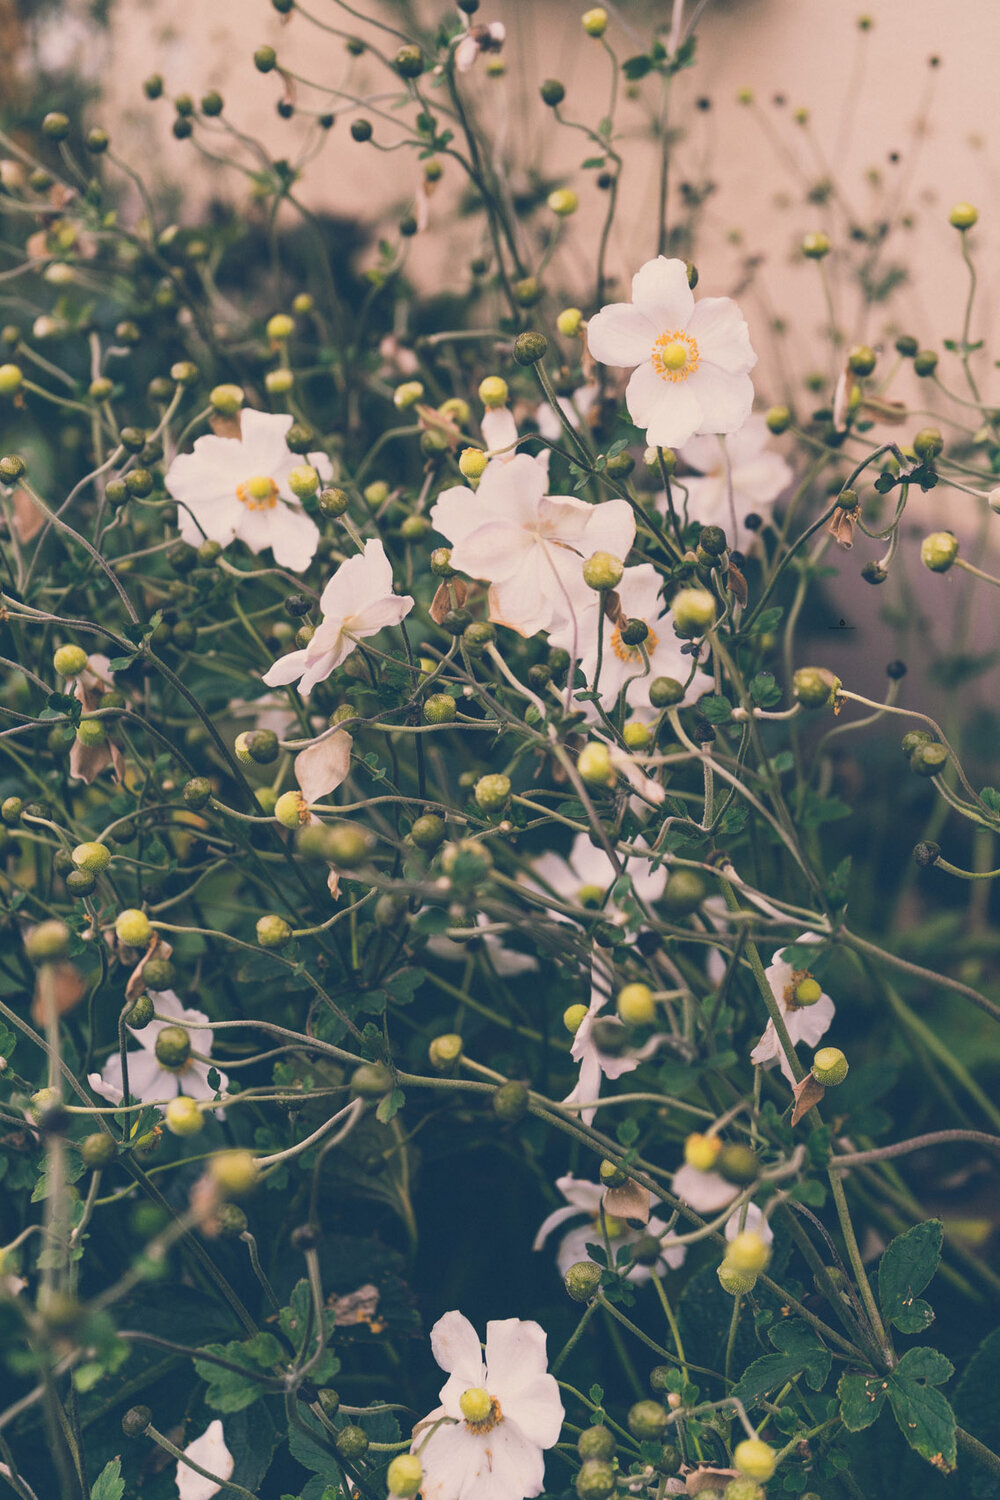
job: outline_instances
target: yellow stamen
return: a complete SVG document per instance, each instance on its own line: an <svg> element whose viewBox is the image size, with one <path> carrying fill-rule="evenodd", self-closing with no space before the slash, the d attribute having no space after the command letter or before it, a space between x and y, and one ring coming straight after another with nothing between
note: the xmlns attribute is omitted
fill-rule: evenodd
<svg viewBox="0 0 1000 1500"><path fill-rule="evenodd" d="M642 649L637 646L628 646L622 640L620 628L616 626L612 633L610 643L611 649L617 658L623 662L641 665L643 660ZM658 643L658 638L655 632L650 628L642 645L648 655L652 654Z"/></svg>
<svg viewBox="0 0 1000 1500"><path fill-rule="evenodd" d="M238 499L252 511L271 510L277 505L279 497L278 489L272 478L256 474L237 486L236 492Z"/></svg>
<svg viewBox="0 0 1000 1500"><path fill-rule="evenodd" d="M658 337L653 346L651 357L654 370L663 379L675 382L686 380L698 367L700 356L696 340L682 330L665 331Z"/></svg>
<svg viewBox="0 0 1000 1500"><path fill-rule="evenodd" d="M483 1388L468 1388L460 1398L459 1404L468 1429L477 1434L489 1432L503 1419L499 1402Z"/></svg>
<svg viewBox="0 0 1000 1500"><path fill-rule="evenodd" d="M813 977L807 969L794 970L789 982L785 987L783 993L784 1006L788 1010L797 1010L803 1008L796 996L796 990L803 981Z"/></svg>

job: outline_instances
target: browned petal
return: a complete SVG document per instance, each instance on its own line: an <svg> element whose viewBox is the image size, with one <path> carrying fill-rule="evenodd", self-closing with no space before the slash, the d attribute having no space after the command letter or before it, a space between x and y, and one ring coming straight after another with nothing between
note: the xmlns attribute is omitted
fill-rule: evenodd
<svg viewBox="0 0 1000 1500"><path fill-rule="evenodd" d="M825 1087L816 1080L811 1072L806 1074L802 1081L793 1086L793 1092L795 1099L791 1122L794 1127L814 1106L819 1104L825 1095Z"/></svg>
<svg viewBox="0 0 1000 1500"><path fill-rule="evenodd" d="M619 1187L610 1187L605 1190L603 1205L605 1213L613 1217L644 1225L648 1223L651 1207L651 1194L649 1190L631 1179Z"/></svg>

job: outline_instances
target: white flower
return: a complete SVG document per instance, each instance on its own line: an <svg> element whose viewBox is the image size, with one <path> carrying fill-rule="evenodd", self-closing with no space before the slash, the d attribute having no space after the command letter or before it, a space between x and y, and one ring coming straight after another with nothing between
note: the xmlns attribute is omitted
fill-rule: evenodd
<svg viewBox="0 0 1000 1500"><path fill-rule="evenodd" d="M304 461L287 447L285 437L294 420L290 415L262 413L245 407L240 416L241 438L204 435L195 441L192 453L177 455L166 472L164 485L178 503L178 527L183 540L197 547L205 537L224 546L239 538L256 554L270 547L277 565L302 573L310 564L318 546L319 531L314 521L306 515L289 485L289 474ZM324 452L309 453L308 462L324 480L332 477L332 466Z"/></svg>
<svg viewBox="0 0 1000 1500"><path fill-rule="evenodd" d="M703 1171L686 1163L673 1174L672 1193L704 1217L712 1217L741 1194L740 1187L731 1183L714 1171ZM733 1241L742 1229L757 1232L767 1245L773 1242L773 1232L762 1212L754 1203L748 1203L737 1208L727 1219L724 1231L726 1240Z"/></svg>
<svg viewBox="0 0 1000 1500"><path fill-rule="evenodd" d="M188 1445L184 1450L185 1455L216 1476L221 1481L229 1481L234 1470L235 1461L225 1442L222 1421L216 1418L203 1434ZM182 1462L178 1462L175 1476L175 1480L180 1500L209 1500L219 1492L223 1485L205 1478Z"/></svg>
<svg viewBox="0 0 1000 1500"><path fill-rule="evenodd" d="M481 939L494 971L499 977L508 977L539 969L538 960L532 956L505 946L500 936L494 933L486 933ZM427 950L439 958L451 962L465 961L474 949L471 945L439 935L428 939ZM489 919L485 913L480 912L476 917L477 927L489 926Z"/></svg>
<svg viewBox="0 0 1000 1500"><path fill-rule="evenodd" d="M797 1002L794 991L801 982L812 977L807 969L794 969L784 958L785 949L775 954L765 973L784 1020L793 1044L803 1043L814 1047L830 1027L835 1013L835 1005L831 998L822 992L814 1003L803 1005ZM794 1084L794 1076L771 1020L769 1020L760 1041L751 1053L751 1061L758 1066L777 1060L783 1074L790 1084ZM822 939L816 933L807 933L796 939L796 946L821 943Z"/></svg>
<svg viewBox="0 0 1000 1500"><path fill-rule="evenodd" d="M716 436L693 436L681 449L679 457L698 474L681 480L688 491L688 517L705 525L718 525L728 534L731 544L745 551L756 535L744 526L747 515L754 513L766 520L774 503L793 479L793 470L781 455L768 447L769 433L764 416L752 414L743 427L726 439L725 448ZM727 469L727 456L732 486L731 499Z"/></svg>
<svg viewBox="0 0 1000 1500"><path fill-rule="evenodd" d="M513 1318L488 1322L484 1361L477 1335L469 1320L455 1310L441 1317L431 1331L431 1346L436 1361L450 1376L440 1392L441 1405L416 1426L411 1450L419 1455L425 1472L420 1491L424 1500L531 1500L544 1486L544 1450L553 1447L559 1438L565 1413L555 1378L547 1373L546 1334L537 1323Z"/></svg>
<svg viewBox="0 0 1000 1500"><path fill-rule="evenodd" d="M750 414L754 390L749 375L757 358L750 344L748 328L736 304L729 298L704 298L695 304L684 261L660 256L642 266L632 279L632 302L607 305L588 322L587 339L591 355L604 364L634 369L625 394L633 423L646 430L647 443L654 446L678 448L696 433L730 433L738 431Z"/></svg>
<svg viewBox="0 0 1000 1500"><path fill-rule="evenodd" d="M528 636L570 622L594 603L595 595L583 584L583 562L597 550L624 558L634 542L635 522L628 503L617 499L593 505L572 497L547 495L547 471L530 456L518 454L506 461L490 461L474 494L462 485L441 492L430 514L434 527L452 543L451 566L471 578L489 580L490 619Z"/></svg>
<svg viewBox="0 0 1000 1500"><path fill-rule="evenodd" d="M609 619L597 602L591 602L575 622L575 639L581 667L588 684L593 687L597 669L598 629L604 632L601 671L597 686L604 709L612 709L627 682L626 701L637 719L647 720L658 716L649 699L649 684L657 677L670 677L685 685L691 671L692 657L682 653L683 642L674 633L670 612L664 609L660 593L662 577L650 563L625 569L616 591L625 617L645 622L649 631L642 648L624 644L620 628ZM572 650L570 627L565 626L552 632L550 644ZM690 706L703 692L696 678L688 686L679 706ZM649 662L648 672L645 665L643 650Z"/></svg>
<svg viewBox="0 0 1000 1500"><path fill-rule="evenodd" d="M323 618L306 648L288 654L277 661L263 677L268 687L286 685L299 679L299 692L306 697L318 682L325 680L354 650L359 640L376 634L384 628L398 624L412 609L415 600L409 595L396 596L392 590L392 569L380 539L366 541L363 555L353 556L341 564L324 589L320 602Z"/></svg>
<svg viewBox="0 0 1000 1500"><path fill-rule="evenodd" d="M640 1062L655 1054L663 1039L663 1034L654 1034L639 1048L626 1047L627 1029L617 1017L603 1017L602 1013L611 997L613 986L613 971L596 945L593 952L591 975L591 998L587 1013L574 1035L570 1056L580 1065L577 1084L563 1102L567 1104L587 1102L587 1106L579 1112L584 1124L590 1125L596 1114L602 1075L614 1079L636 1069ZM611 1053L601 1046L595 1033L595 1024L598 1019L621 1035L622 1046Z"/></svg>
<svg viewBox="0 0 1000 1500"><path fill-rule="evenodd" d="M572 428L577 429L586 422L599 393L599 387L596 381L589 381L580 386L569 396L557 398L557 410L548 402L540 404L536 413L536 420L541 436L551 442L557 442L564 436L564 430L558 414L560 410Z"/></svg>
<svg viewBox="0 0 1000 1500"><path fill-rule="evenodd" d="M743 1231L757 1233L766 1245L771 1245L774 1237L772 1228L759 1207L752 1203L747 1203L733 1213L727 1221L724 1231L725 1239L731 1242Z"/></svg>
<svg viewBox="0 0 1000 1500"><path fill-rule="evenodd" d="M614 867L607 853L593 844L586 832L575 836L568 858L549 851L532 861L532 877L525 882L535 889L544 887L559 898L576 905L600 906L610 888L618 878ZM659 900L664 891L667 875L663 867L653 870L651 860L632 858L623 862L623 870L630 877L636 896L647 905ZM616 909L610 901L602 906L606 915L613 916ZM646 849L646 843L640 838L634 841L636 849ZM556 918L563 918L561 913L552 913Z"/></svg>
<svg viewBox="0 0 1000 1500"><path fill-rule="evenodd" d="M556 1186L567 1202L567 1206L557 1209L546 1218L540 1226L533 1243L533 1250L541 1249L554 1229L574 1218L586 1213L589 1223L572 1228L561 1240L555 1257L558 1270L563 1277L572 1265L588 1259L587 1244L601 1244L600 1209L606 1190L603 1186L567 1175L557 1179ZM636 1230L606 1214L605 1222L614 1252L621 1246L631 1244L648 1235L659 1238L666 1231L666 1224L653 1215L644 1228ZM662 1255L653 1268L659 1276L669 1268L678 1268L685 1259L686 1247L672 1243L672 1235L664 1241ZM627 1278L637 1284L650 1279L652 1268L633 1262L627 1272Z"/></svg>
<svg viewBox="0 0 1000 1500"><path fill-rule="evenodd" d="M154 1019L136 1034L140 1049L128 1052L129 1091L133 1098L143 1102L160 1103L181 1093L195 1100L213 1100L217 1090L208 1083L208 1074L214 1064L194 1056L211 1057L213 1034L208 1027L209 1017L199 1010L184 1008L174 991L149 992L155 1012L166 1019ZM155 1049L158 1036L166 1027L181 1027L188 1033L192 1054L180 1068L168 1068L158 1060ZM95 1073L88 1075L88 1083L93 1091L113 1104L121 1104L123 1097L121 1058L116 1050L109 1058L100 1074ZM218 1092L224 1093L228 1082L227 1076L219 1069Z"/></svg>
<svg viewBox="0 0 1000 1500"><path fill-rule="evenodd" d="M502 49L506 36L506 29L503 23L495 22L484 25L474 25L469 28L456 46L454 55L456 68L461 72L467 72L472 68L481 52L498 52Z"/></svg>

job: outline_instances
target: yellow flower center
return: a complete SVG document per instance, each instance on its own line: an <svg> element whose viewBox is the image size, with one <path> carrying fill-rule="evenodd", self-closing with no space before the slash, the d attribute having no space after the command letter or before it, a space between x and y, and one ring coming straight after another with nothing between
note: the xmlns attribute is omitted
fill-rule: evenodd
<svg viewBox="0 0 1000 1500"><path fill-rule="evenodd" d="M783 1001L787 1010L794 1011L814 1003L820 998L821 989L807 969L794 970L790 980L783 990ZM798 994L801 987L802 993Z"/></svg>
<svg viewBox="0 0 1000 1500"><path fill-rule="evenodd" d="M599 907L603 902L605 894L604 888L596 884L585 884L579 890L577 898L580 905L588 907Z"/></svg>
<svg viewBox="0 0 1000 1500"><path fill-rule="evenodd" d="M622 662L641 665L643 660L642 650L645 649L647 655L651 655L658 645L658 637L653 630L649 629L641 648L637 646L629 646L622 639L620 628L616 626L611 635L610 646L615 656Z"/></svg>
<svg viewBox="0 0 1000 1500"><path fill-rule="evenodd" d="M279 497L278 489L271 477L259 475L255 475L237 486L236 492L238 499L252 511L271 510L277 505Z"/></svg>
<svg viewBox="0 0 1000 1500"><path fill-rule="evenodd" d="M653 368L662 379L674 382L686 380L698 367L700 356L696 340L682 330L666 331L658 337L653 346L651 357Z"/></svg>
<svg viewBox="0 0 1000 1500"><path fill-rule="evenodd" d="M622 1236L626 1230L626 1226L623 1221L605 1212L604 1224L608 1239L613 1240ZM593 1223L599 1232L601 1218L600 1209L590 1215Z"/></svg>
<svg viewBox="0 0 1000 1500"><path fill-rule="evenodd" d="M488 1432L503 1420L499 1402L483 1388L469 1388L460 1396L459 1405L468 1428L475 1433L480 1434Z"/></svg>

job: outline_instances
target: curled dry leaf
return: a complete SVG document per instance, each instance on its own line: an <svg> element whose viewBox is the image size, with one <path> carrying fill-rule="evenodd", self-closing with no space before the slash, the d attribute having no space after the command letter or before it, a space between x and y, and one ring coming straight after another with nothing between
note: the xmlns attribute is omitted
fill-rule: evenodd
<svg viewBox="0 0 1000 1500"><path fill-rule="evenodd" d="M651 1194L649 1190L631 1179L619 1187L610 1187L606 1189L603 1200L603 1206L606 1214L619 1219L623 1219L633 1224L645 1225L649 1221L651 1209Z"/></svg>
<svg viewBox="0 0 1000 1500"><path fill-rule="evenodd" d="M825 1087L816 1080L810 1072L798 1083L793 1086L793 1093L795 1097L795 1103L791 1119L792 1126L796 1125L814 1106L819 1104L825 1095Z"/></svg>
<svg viewBox="0 0 1000 1500"><path fill-rule="evenodd" d="M464 607L468 594L468 586L461 578L455 577L438 585L429 612L435 623L441 624L448 613L454 608Z"/></svg>

